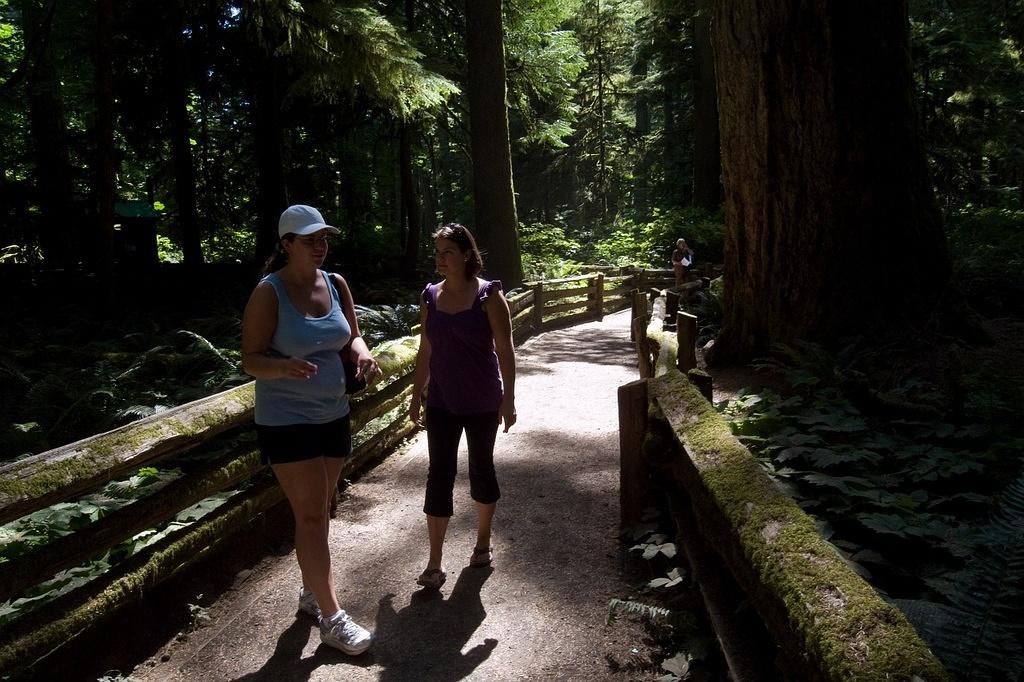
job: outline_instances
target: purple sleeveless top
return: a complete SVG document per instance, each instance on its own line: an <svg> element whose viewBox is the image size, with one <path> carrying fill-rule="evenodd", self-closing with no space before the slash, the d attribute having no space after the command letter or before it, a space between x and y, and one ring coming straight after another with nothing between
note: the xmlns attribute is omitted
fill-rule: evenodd
<svg viewBox="0 0 1024 682"><path fill-rule="evenodd" d="M502 289L500 280L482 283L470 309L453 314L437 310L436 297L440 284L427 284L421 297L427 306L426 336L431 346L430 371L427 399L428 406L441 408L456 414L466 414L499 411L502 399L502 389L498 362L489 321L482 305L487 297Z"/></svg>

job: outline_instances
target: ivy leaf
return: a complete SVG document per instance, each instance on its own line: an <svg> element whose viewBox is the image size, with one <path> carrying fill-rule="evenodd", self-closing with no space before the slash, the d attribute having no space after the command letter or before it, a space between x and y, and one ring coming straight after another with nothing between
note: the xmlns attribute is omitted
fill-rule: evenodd
<svg viewBox="0 0 1024 682"><path fill-rule="evenodd" d="M858 514L856 518L862 524L870 529L879 533L893 535L900 537L905 537L908 535L906 521L901 517L896 515L875 513Z"/></svg>
<svg viewBox="0 0 1024 682"><path fill-rule="evenodd" d="M666 671L671 673L681 678L686 678L690 672L690 663L692 659L688 653L680 652L671 658L666 660L661 663L661 668Z"/></svg>
<svg viewBox="0 0 1024 682"><path fill-rule="evenodd" d="M673 558L676 554L676 547L674 543L666 543L662 544L654 544L646 545L644 550L643 557L646 561L652 559L660 553L665 555L668 558Z"/></svg>
<svg viewBox="0 0 1024 682"><path fill-rule="evenodd" d="M852 494L855 492L850 486L853 484L866 488L870 488L870 483L865 479L851 476L839 477L830 476L825 474L812 473L804 476L803 480L814 485L834 488L846 494Z"/></svg>
<svg viewBox="0 0 1024 682"><path fill-rule="evenodd" d="M814 448L802 447L789 447L784 449L776 455L775 459L780 462L784 462L802 457L811 452Z"/></svg>
<svg viewBox="0 0 1024 682"><path fill-rule="evenodd" d="M864 563L883 566L886 567L892 567L892 563L886 559L883 555L874 550L864 549L852 555L850 560L860 563Z"/></svg>
<svg viewBox="0 0 1024 682"><path fill-rule="evenodd" d="M648 587L653 589L662 587L667 588L673 587L681 583L684 577L678 568L675 568L668 573L666 577L656 578L648 582Z"/></svg>
<svg viewBox="0 0 1024 682"><path fill-rule="evenodd" d="M848 416L843 414L836 413L823 416L818 423L811 427L811 431L818 431L848 433L852 433L867 430L867 423L862 419Z"/></svg>
<svg viewBox="0 0 1024 682"><path fill-rule="evenodd" d="M775 444L786 446L796 446L819 445L823 443L822 439L819 435L802 433L797 432L790 435L789 434L777 436L772 439Z"/></svg>

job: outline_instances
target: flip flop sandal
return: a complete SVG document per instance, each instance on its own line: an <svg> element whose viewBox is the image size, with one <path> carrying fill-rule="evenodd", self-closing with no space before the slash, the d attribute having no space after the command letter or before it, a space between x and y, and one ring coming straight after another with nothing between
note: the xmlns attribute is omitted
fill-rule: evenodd
<svg viewBox="0 0 1024 682"><path fill-rule="evenodd" d="M470 561L470 566L477 567L484 567L489 566L492 562L492 547L475 547L473 550Z"/></svg>
<svg viewBox="0 0 1024 682"><path fill-rule="evenodd" d="M432 589L438 589L446 582L446 573L441 569L427 569L416 579L416 583L424 587Z"/></svg>

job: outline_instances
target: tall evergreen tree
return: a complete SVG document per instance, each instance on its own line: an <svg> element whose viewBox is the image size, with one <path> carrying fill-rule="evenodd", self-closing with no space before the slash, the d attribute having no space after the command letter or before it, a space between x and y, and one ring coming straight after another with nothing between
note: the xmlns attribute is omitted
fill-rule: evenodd
<svg viewBox="0 0 1024 682"><path fill-rule="evenodd" d="M99 0L96 4L95 67L96 118L94 129L95 161L94 174L96 205L96 227L91 245L93 252L93 269L105 278L111 276L114 257L114 207L116 195L115 121L113 69L113 33L114 13L113 0Z"/></svg>
<svg viewBox="0 0 1024 682"><path fill-rule="evenodd" d="M725 0L717 5L714 34L726 197L725 320L715 353L728 357L749 357L773 344L798 338L831 343L844 336L890 330L931 318L950 278L950 262L924 159L913 104L906 0L875 0L854 4L838 0L782 1L766 6L758 0Z"/></svg>
<svg viewBox="0 0 1024 682"><path fill-rule="evenodd" d="M711 3L706 0L697 4L697 8L692 17L692 30L694 49L693 92L694 126L693 173L693 204L709 211L715 211L722 202L720 142L717 97L714 68L714 55L711 38Z"/></svg>
<svg viewBox="0 0 1024 682"><path fill-rule="evenodd" d="M194 161L191 147L190 122L188 107L190 89L186 74L185 25L185 13L182 0L169 0L163 4L167 13L166 34L167 112L174 170L176 202L178 210L178 221L185 264L194 267L200 265L203 261L199 223L196 201Z"/></svg>
<svg viewBox="0 0 1024 682"><path fill-rule="evenodd" d="M399 159L401 194L401 201L405 238L402 271L403 276L410 279L414 276L419 259L419 248L421 237L420 203L416 191L413 163L413 127L408 121L400 121L399 126ZM415 1L405 0L404 7L404 14L406 29L411 35L416 31Z"/></svg>
<svg viewBox="0 0 1024 682"><path fill-rule="evenodd" d="M476 222L475 230L488 254L487 273L502 280L507 289L520 286L523 276L518 237L516 206L513 187L506 93L506 80L501 0L466 0L466 34L471 145L473 164L473 190Z"/></svg>
<svg viewBox="0 0 1024 682"><path fill-rule="evenodd" d="M25 50L22 69L25 76L31 137L35 160L36 199L40 207L39 241L46 259L51 265L66 267L73 264L73 246L76 240L72 230L74 225L72 171L69 159L67 125L59 75L55 66L53 40L57 9L56 0L41 4L36 0L25 0L20 4Z"/></svg>

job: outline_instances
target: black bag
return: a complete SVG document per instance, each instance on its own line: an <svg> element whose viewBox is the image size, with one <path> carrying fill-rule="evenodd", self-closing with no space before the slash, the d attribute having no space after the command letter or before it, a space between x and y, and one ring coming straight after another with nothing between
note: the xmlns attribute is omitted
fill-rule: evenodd
<svg viewBox="0 0 1024 682"><path fill-rule="evenodd" d="M350 341L339 352L343 367L345 378L346 394L350 395L358 392L366 388L367 384L364 378L356 378L358 367L353 358ZM333 274L329 274L329 279L338 295L339 301L341 303L343 315L345 313L344 304L344 299L338 286ZM353 317L355 317L355 312L353 309Z"/></svg>

